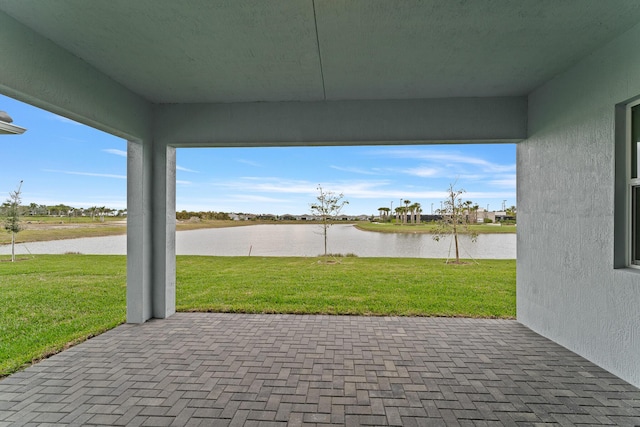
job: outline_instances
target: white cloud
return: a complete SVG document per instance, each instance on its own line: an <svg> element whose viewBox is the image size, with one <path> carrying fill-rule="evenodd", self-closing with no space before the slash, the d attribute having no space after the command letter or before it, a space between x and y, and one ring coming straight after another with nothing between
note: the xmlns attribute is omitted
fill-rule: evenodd
<svg viewBox="0 0 640 427"><path fill-rule="evenodd" d="M211 185L219 188L228 190L245 195L258 193L277 194L298 194L312 197L317 194L318 183L327 191L344 194L346 199L377 199L381 198L398 199L402 198L409 199L446 198L446 191L419 190L410 191L400 188L390 188L392 182L388 180L354 180L314 183L308 181L283 179L272 177L268 178L260 177L244 177L234 181L218 182Z"/></svg>
<svg viewBox="0 0 640 427"><path fill-rule="evenodd" d="M179 185L187 185L187 186L192 184L192 182L190 181L180 180L176 180L176 184Z"/></svg>
<svg viewBox="0 0 640 427"><path fill-rule="evenodd" d="M329 166L329 167L336 170L358 174L371 175L377 175L380 174L374 171L355 167L343 167L332 165Z"/></svg>
<svg viewBox="0 0 640 427"><path fill-rule="evenodd" d="M299 193L306 194L316 191L317 185L307 181L295 180L291 180L272 177L240 177L239 179L230 181L212 183L212 186L217 187L226 188L241 193L274 193L295 194Z"/></svg>
<svg viewBox="0 0 640 427"><path fill-rule="evenodd" d="M98 177L112 178L121 179L127 179L126 175L108 174L97 173L85 172L69 171L57 170L45 169L42 171L46 172L59 173L71 175L89 176Z"/></svg>
<svg viewBox="0 0 640 427"><path fill-rule="evenodd" d="M199 173L198 171L190 169L177 165L176 166L176 170L185 172L198 173Z"/></svg>
<svg viewBox="0 0 640 427"><path fill-rule="evenodd" d="M493 180L489 181L489 184L492 186L504 188L511 188L515 189L517 180L515 173L514 175L506 175Z"/></svg>
<svg viewBox="0 0 640 427"><path fill-rule="evenodd" d="M252 166L258 167L262 167L262 165L257 162L249 160L243 159L236 159L237 162Z"/></svg>
<svg viewBox="0 0 640 427"><path fill-rule="evenodd" d="M123 157L127 158L127 151L123 150L115 149L103 149L102 151L107 153L112 154Z"/></svg>
<svg viewBox="0 0 640 427"><path fill-rule="evenodd" d="M256 202L265 203L263 202L270 203L285 203L290 202L290 200L263 196L253 195L232 195L228 198L235 202Z"/></svg>
<svg viewBox="0 0 640 427"><path fill-rule="evenodd" d="M52 114L49 116L53 118L53 119L64 123L76 125L83 126L83 124L70 119L65 117L54 114Z"/></svg>
<svg viewBox="0 0 640 427"><path fill-rule="evenodd" d="M516 192L466 192L461 198L475 201L478 199L516 199Z"/></svg>
<svg viewBox="0 0 640 427"><path fill-rule="evenodd" d="M449 167L456 165L468 165L478 167L487 172L498 173L511 172L516 170L516 164L503 165L497 164L477 157L467 156L457 153L435 152L426 150L404 149L390 150L380 151L379 154L388 157L425 160L436 162L439 165L445 165Z"/></svg>
<svg viewBox="0 0 640 427"><path fill-rule="evenodd" d="M418 167L416 168L407 169L401 172L405 174L426 178L436 176L441 172L438 168L424 167Z"/></svg>

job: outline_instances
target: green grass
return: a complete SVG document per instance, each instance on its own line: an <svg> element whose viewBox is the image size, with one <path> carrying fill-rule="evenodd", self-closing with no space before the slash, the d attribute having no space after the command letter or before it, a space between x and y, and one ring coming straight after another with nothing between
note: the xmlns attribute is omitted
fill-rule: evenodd
<svg viewBox="0 0 640 427"><path fill-rule="evenodd" d="M177 309L183 311L245 312L254 313L297 313L375 315L485 317L515 318L515 260L482 260L479 265L471 263L459 265L445 264L443 260L405 258L342 258L333 264L328 264L318 258L201 257L180 257L177 269Z"/></svg>
<svg viewBox="0 0 640 427"><path fill-rule="evenodd" d="M181 311L247 312L252 313L306 313L421 316L452 316L513 318L515 314L515 260L481 260L480 264L446 265L443 260L391 258L342 258L331 260L316 258L279 258L179 256L177 260L177 308ZM13 263L7 262L8 256L0 257L0 377L7 375L26 365L107 330L125 321L126 309L126 258L122 256L74 255L38 255Z"/></svg>
<svg viewBox="0 0 640 427"><path fill-rule="evenodd" d="M21 220L26 223L30 223L37 224L35 223L50 224L100 224L125 221L127 217L104 216L104 221L96 215L93 219L89 216L58 216L50 215L52 216L42 215L21 215Z"/></svg>
<svg viewBox="0 0 640 427"><path fill-rule="evenodd" d="M394 223L378 223L360 222L355 226L361 230L388 233L414 233L418 234L429 233L433 233L438 226L436 223L406 224L403 225ZM516 233L517 229L518 228L514 225L478 224L470 225L470 230L479 234L510 233ZM460 234L464 234L464 230L460 230Z"/></svg>
<svg viewBox="0 0 640 427"><path fill-rule="evenodd" d="M5 256L0 264L0 376L6 375L17 370L24 365L57 352L72 344L108 330L125 321L126 311L126 261L124 256L43 255L12 263L7 261Z"/></svg>

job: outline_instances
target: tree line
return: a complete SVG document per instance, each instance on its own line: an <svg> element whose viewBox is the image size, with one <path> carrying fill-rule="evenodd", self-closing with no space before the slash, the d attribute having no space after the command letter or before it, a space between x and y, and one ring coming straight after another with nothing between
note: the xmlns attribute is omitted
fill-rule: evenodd
<svg viewBox="0 0 640 427"><path fill-rule="evenodd" d="M189 211L183 210L176 213L176 220L189 220L193 218L197 218L203 220L230 220L231 218L228 213L223 212L205 211Z"/></svg>
<svg viewBox="0 0 640 427"><path fill-rule="evenodd" d="M76 208L65 204L49 205L31 203L28 205L21 205L17 208L21 211L21 215L32 216L46 216L69 217L89 216L92 218L100 218L106 216L125 216L127 211L124 209L115 209L104 206L93 206L89 208ZM12 203L6 200L0 207L0 216L7 216L7 212L12 208Z"/></svg>
<svg viewBox="0 0 640 427"><path fill-rule="evenodd" d="M0 217L7 217L12 209L18 210L21 216L43 216L66 217L78 217L82 216L94 219L100 219L106 216L126 216L128 210L124 209L115 209L104 206L94 206L87 208L77 208L64 204L49 205L33 203L25 205L16 206L14 200L8 200L0 205ZM224 212L204 211L189 211L183 210L176 213L176 219L181 220L188 220L194 217L204 220L231 220L229 214Z"/></svg>
<svg viewBox="0 0 640 427"><path fill-rule="evenodd" d="M399 206L394 209L396 223L405 224L420 224L422 211L420 203L413 203L409 200L401 200L406 206ZM463 202L459 200L462 211L466 214L468 222L475 223L478 221L478 213L480 209L479 205L469 200ZM392 222L393 218L391 208L387 207L378 207L380 221L385 222ZM517 214L516 205L505 209L505 213L506 217L515 220ZM441 218L443 214L449 213L444 207L435 210L435 216Z"/></svg>

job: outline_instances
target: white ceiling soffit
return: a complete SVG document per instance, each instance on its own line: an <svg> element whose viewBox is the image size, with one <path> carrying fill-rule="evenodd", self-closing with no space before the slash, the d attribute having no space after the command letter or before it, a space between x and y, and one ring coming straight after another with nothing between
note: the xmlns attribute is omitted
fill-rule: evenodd
<svg viewBox="0 0 640 427"><path fill-rule="evenodd" d="M98 1L74 0L0 0L0 10L76 55L121 84L153 102L166 103L347 100L352 99L394 99L525 95L593 50L640 22L640 0L291 0L120 0Z"/></svg>

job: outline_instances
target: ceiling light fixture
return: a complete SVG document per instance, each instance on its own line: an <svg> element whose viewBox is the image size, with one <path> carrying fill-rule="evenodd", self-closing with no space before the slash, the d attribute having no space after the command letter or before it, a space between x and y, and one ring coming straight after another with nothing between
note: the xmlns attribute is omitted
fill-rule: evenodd
<svg viewBox="0 0 640 427"><path fill-rule="evenodd" d="M24 133L27 129L12 124L13 120L6 112L0 110L0 135L7 134L20 134Z"/></svg>

